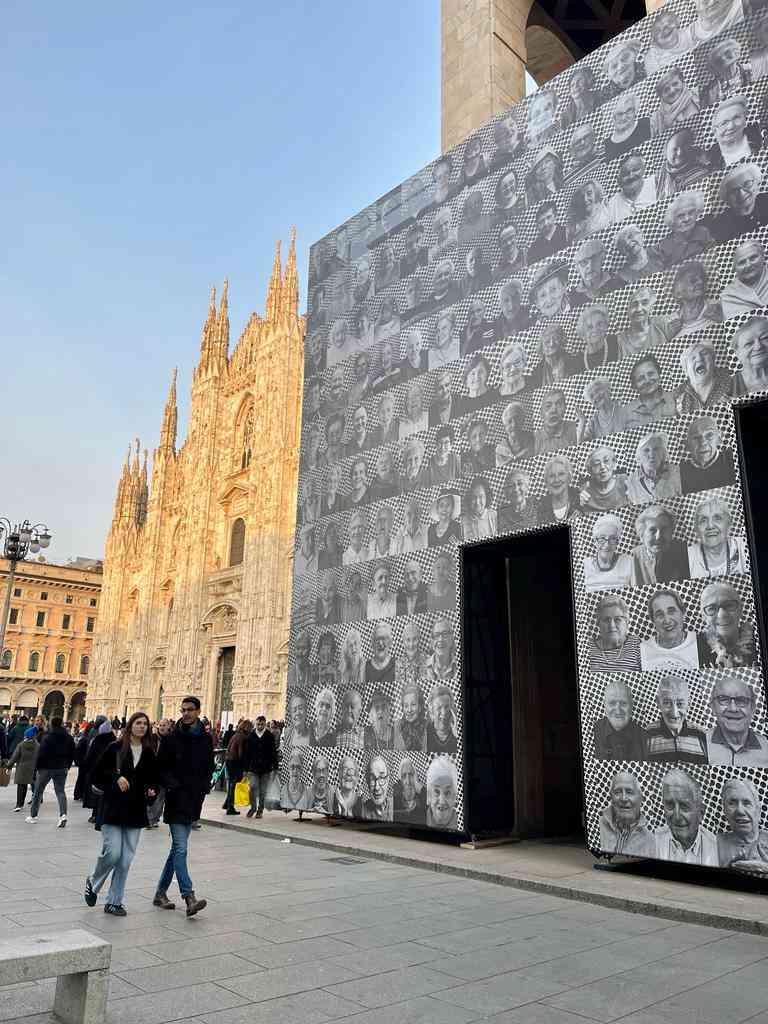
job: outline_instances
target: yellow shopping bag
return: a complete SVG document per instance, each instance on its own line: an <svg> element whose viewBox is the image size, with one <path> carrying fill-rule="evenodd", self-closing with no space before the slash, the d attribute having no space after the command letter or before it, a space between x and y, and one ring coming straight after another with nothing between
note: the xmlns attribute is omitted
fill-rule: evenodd
<svg viewBox="0 0 768 1024"><path fill-rule="evenodd" d="M245 806L250 804L250 794L248 782L242 779L235 785L234 800L235 806Z"/></svg>

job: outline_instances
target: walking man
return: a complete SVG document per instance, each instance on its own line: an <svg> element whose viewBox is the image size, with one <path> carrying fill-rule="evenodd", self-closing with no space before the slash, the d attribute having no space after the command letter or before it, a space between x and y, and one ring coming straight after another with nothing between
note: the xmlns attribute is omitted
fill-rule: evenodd
<svg viewBox="0 0 768 1024"><path fill-rule="evenodd" d="M58 828L64 828L67 822L67 800L65 792L65 785L67 774L72 764L75 753L75 745L71 736L63 727L63 719L57 716L52 718L50 730L43 735L36 764L36 782L29 816L25 821L31 824L36 823L44 791L49 781L52 780L59 807Z"/></svg>
<svg viewBox="0 0 768 1024"><path fill-rule="evenodd" d="M166 792L164 818L171 831L171 848L158 884L153 905L171 911L176 907L168 898L167 891L175 874L182 897L187 905L186 913L189 918L206 907L207 900L197 900L187 866L188 844L193 823L199 819L205 795L210 792L214 765L213 741L200 720L200 700L193 695L182 699L181 717L172 731L161 739L158 757L160 780Z"/></svg>
<svg viewBox="0 0 768 1024"><path fill-rule="evenodd" d="M256 728L248 737L246 749L246 769L250 776L250 808L246 816L261 818L263 814L265 799L271 773L277 768L277 756L274 733L267 729L266 717L261 715L256 718Z"/></svg>

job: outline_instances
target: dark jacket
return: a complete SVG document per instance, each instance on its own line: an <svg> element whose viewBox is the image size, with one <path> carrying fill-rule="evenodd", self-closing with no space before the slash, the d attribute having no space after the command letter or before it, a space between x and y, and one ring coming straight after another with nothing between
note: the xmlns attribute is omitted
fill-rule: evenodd
<svg viewBox="0 0 768 1024"><path fill-rule="evenodd" d="M103 753L115 740L114 732L110 731L101 735L97 731L89 743L83 766L84 784L83 807L92 810L98 806L99 795L93 792L90 787L92 775Z"/></svg>
<svg viewBox="0 0 768 1024"><path fill-rule="evenodd" d="M260 738L254 729L247 741L244 770L258 775L271 772L277 768L277 757L274 736L270 729L266 729Z"/></svg>
<svg viewBox="0 0 768 1024"><path fill-rule="evenodd" d="M149 789L158 790L157 758L151 748L144 748L137 766L133 765L133 758L130 750L125 757L121 755L122 742L114 740L104 752L93 773L92 782L103 791L100 823L130 828L143 828L148 826L147 805L154 798L147 795ZM129 790L124 794L116 783L121 776L129 782Z"/></svg>
<svg viewBox="0 0 768 1024"><path fill-rule="evenodd" d="M29 720L22 722L18 722L8 731L7 738L7 753L9 757L12 754L17 744L23 740L25 731L29 728Z"/></svg>
<svg viewBox="0 0 768 1024"><path fill-rule="evenodd" d="M214 765L213 743L211 738L199 721L194 727L185 727L180 720L172 731L161 743L158 761L160 782L166 790L164 821L169 824L190 824L199 819L205 795L210 792Z"/></svg>
<svg viewBox="0 0 768 1024"><path fill-rule="evenodd" d="M4 726L0 723L0 759L5 759L8 753L7 746L7 739L6 730Z"/></svg>
<svg viewBox="0 0 768 1024"><path fill-rule="evenodd" d="M53 728L45 734L41 742L37 762L37 771L45 770L54 771L68 771L74 759L75 751L74 741L69 733L62 727Z"/></svg>
<svg viewBox="0 0 768 1024"><path fill-rule="evenodd" d="M8 767L15 765L14 784L19 785L32 785L39 749L38 745L33 737L28 740L23 739L16 747L8 763Z"/></svg>

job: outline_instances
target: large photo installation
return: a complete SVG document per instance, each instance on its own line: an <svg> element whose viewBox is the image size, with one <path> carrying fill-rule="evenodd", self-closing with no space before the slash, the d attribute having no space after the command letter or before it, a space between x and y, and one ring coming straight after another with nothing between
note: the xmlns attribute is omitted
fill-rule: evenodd
<svg viewBox="0 0 768 1024"><path fill-rule="evenodd" d="M460 553L462 545L568 523L571 532L588 847L603 854L625 853L754 872L768 871L768 730L759 637L733 407L768 392L768 9L746 0L673 0L518 103L314 245L310 257L301 451L282 790L282 807L454 832L465 828Z"/></svg>

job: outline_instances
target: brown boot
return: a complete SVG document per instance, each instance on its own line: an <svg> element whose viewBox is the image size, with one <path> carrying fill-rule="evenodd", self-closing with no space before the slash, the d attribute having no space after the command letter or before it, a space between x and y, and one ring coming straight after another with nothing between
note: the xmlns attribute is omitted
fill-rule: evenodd
<svg viewBox="0 0 768 1024"><path fill-rule="evenodd" d="M166 894L157 892L153 900L153 906L166 910L175 910L175 903L169 900Z"/></svg>
<svg viewBox="0 0 768 1024"><path fill-rule="evenodd" d="M195 893L191 892L183 897L186 903L186 916L190 918L207 907L207 901L204 899L199 900L195 897Z"/></svg>

